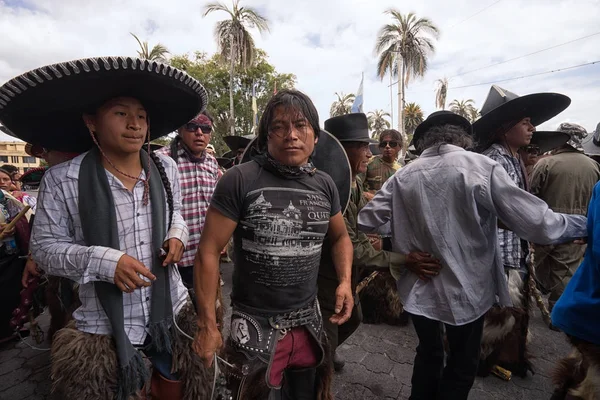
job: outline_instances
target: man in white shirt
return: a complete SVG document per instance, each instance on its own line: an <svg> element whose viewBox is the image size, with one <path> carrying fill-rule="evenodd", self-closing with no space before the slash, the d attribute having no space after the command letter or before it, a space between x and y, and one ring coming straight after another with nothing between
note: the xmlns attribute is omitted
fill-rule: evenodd
<svg viewBox="0 0 600 400"><path fill-rule="evenodd" d="M498 219L521 237L537 243L554 243L586 236L586 217L553 213L542 200L517 187L500 164L482 155L465 151L473 145L471 124L465 119L446 110L431 114L416 130L414 138L418 150L424 150L420 158L397 172L359 214L358 227L371 232L391 220L393 252L406 253L417 250L429 253L441 261L443 268L435 279L414 275L409 270L394 271L404 309L412 315L419 342L413 370L411 400L467 399L477 371L485 312L497 302L506 306L511 305L497 238ZM445 368L442 322L445 327L450 350Z"/></svg>

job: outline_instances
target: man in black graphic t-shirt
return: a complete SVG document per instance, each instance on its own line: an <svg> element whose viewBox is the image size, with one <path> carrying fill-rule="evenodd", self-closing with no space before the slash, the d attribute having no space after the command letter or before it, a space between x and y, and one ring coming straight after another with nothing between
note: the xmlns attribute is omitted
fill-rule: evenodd
<svg viewBox="0 0 600 400"><path fill-rule="evenodd" d="M270 100L260 121L258 137L258 152L250 162L233 167L221 178L213 195L195 262L195 285L199 309L199 330L193 347L210 365L214 354L222 345L214 311L218 280L218 264L220 251L232 235L234 239L234 263L231 328L225 351L226 357L235 367L229 371L228 385L236 398L253 399L275 398L275 393L285 399L315 399L330 392L329 363L325 361L323 322L317 300L317 279L324 236L328 236L339 284L336 290L336 313L329 319L332 323L343 324L352 312L353 300L350 280L353 250L341 212L339 196L331 177L315 168L308 160L318 139L319 128L318 113L309 98L297 91L281 91Z"/></svg>

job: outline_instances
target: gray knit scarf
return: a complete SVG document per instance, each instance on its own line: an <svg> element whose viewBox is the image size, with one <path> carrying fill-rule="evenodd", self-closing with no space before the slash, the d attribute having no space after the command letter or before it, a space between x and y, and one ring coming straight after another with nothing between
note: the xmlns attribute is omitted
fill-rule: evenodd
<svg viewBox="0 0 600 400"><path fill-rule="evenodd" d="M120 246L117 225L117 219L114 200L105 169L102 164L102 156L96 147L84 157L81 165L78 184L79 192L79 211L85 243L89 246L103 246L119 250ZM152 207L152 230L153 260L150 271L158 278L152 283L152 295L149 333L152 340L152 346L158 351L172 352L168 329L172 319L172 306L169 283L169 268L164 268L159 257L159 252L166 234L166 207L161 177L153 161L149 167L147 153L142 149L140 157L144 170L149 171L150 181L150 201L148 206ZM149 373L140 354L131 343L124 328L123 294L113 282L94 281L94 288L101 304L110 322L120 367L116 400L124 400L141 388L149 377Z"/></svg>

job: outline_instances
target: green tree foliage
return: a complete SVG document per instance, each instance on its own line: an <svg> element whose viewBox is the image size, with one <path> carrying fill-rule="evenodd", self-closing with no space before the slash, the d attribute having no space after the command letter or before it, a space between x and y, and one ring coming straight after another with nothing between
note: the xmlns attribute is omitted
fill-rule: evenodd
<svg viewBox="0 0 600 400"><path fill-rule="evenodd" d="M253 121L252 100L252 85L255 85L259 120L262 111L273 94L275 89L279 90L293 88L296 82L296 76L288 73L278 73L273 66L268 62L266 53L260 49L256 49L254 64L245 67L237 66L234 76L233 94L235 119L235 135L243 135L252 134ZM228 135L230 131L229 112L229 95L230 67L219 54L209 55L202 52L196 52L193 56L185 55L171 57L170 63L175 67L183 70L201 82L208 92L209 98L207 109L214 119L214 129L211 143L215 146L216 151L219 156L229 150L223 140L224 136Z"/></svg>

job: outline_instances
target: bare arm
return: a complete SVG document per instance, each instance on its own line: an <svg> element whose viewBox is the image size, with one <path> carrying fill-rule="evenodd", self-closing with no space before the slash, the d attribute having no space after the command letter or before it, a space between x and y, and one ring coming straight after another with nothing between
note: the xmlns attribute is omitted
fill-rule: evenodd
<svg viewBox="0 0 600 400"><path fill-rule="evenodd" d="M336 301L335 310L336 314L331 317L331 322L341 325L348 320L351 314L354 302L351 285L351 276L353 257L353 246L347 231L344 219L341 212L330 218L328 234L332 248L332 257L338 278L339 284L336 290Z"/></svg>
<svg viewBox="0 0 600 400"><path fill-rule="evenodd" d="M196 295L198 311L198 331L193 346L194 350L203 358L206 366L210 366L214 355L223 344L216 320L216 301L219 282L219 261L221 251L231 237L238 223L221 214L216 208L211 206L208 210L205 221L194 263L194 286Z"/></svg>

